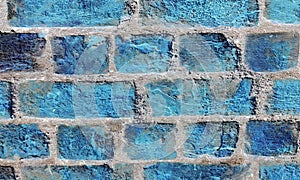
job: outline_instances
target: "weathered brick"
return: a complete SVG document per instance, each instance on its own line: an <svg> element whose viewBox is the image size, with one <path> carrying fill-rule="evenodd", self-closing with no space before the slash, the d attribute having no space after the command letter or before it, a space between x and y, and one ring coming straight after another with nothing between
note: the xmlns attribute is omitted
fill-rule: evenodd
<svg viewBox="0 0 300 180"><path fill-rule="evenodd" d="M168 70L170 66L170 60L172 56L171 52L172 44L172 37L167 35L136 35L123 38L121 36L117 36L115 40L116 45L115 56L114 58L116 67L119 72L128 73L139 73L160 72L164 72Z"/></svg>
<svg viewBox="0 0 300 180"><path fill-rule="evenodd" d="M292 23L299 24L300 22L300 8L299 1L295 0L284 0L286 1L278 0L266 0L266 11L265 15L267 18L276 22L287 23Z"/></svg>
<svg viewBox="0 0 300 180"><path fill-rule="evenodd" d="M246 49L246 53L245 57L248 67L252 70L258 72L274 72L283 70L287 70L291 68L296 67L298 63L299 43L299 35L296 33L266 33L262 34L252 34L247 36Z"/></svg>
<svg viewBox="0 0 300 180"><path fill-rule="evenodd" d="M213 72L230 71L234 71L237 67L237 65L240 60L240 52L239 48L237 48L235 44L228 41L224 35L219 33L206 33L204 34L190 34L184 35L180 37L180 51L179 53L180 57L181 65L185 67L190 71Z"/></svg>
<svg viewBox="0 0 300 180"><path fill-rule="evenodd" d="M209 80L176 80L172 82L167 80L147 84L149 98L149 102L152 109L152 116L167 116L190 115L209 115L213 114L236 115L249 115L253 113L253 99L250 97L252 81L251 79L243 79L242 81L236 80L226 80L213 79Z"/></svg>
<svg viewBox="0 0 300 180"><path fill-rule="evenodd" d="M14 168L9 166L0 166L0 179L5 180L14 180L16 179L15 175Z"/></svg>
<svg viewBox="0 0 300 180"><path fill-rule="evenodd" d="M235 0L237 1L219 0L210 1L202 0L197 0L191 1L179 0L175 2L170 0L165 0L153 1L141 0L141 10L140 14L145 18L150 19L154 22L160 21L164 23L184 23L192 25L201 25L210 27L225 26L232 26L236 27L247 26L252 26L257 25L258 21L258 4L256 0Z"/></svg>
<svg viewBox="0 0 300 180"><path fill-rule="evenodd" d="M51 39L51 43L53 54L53 60L55 63L55 72L59 74L102 74L108 72L108 44L106 39L102 37L98 36L93 36L73 35L71 36L59 37L55 37Z"/></svg>
<svg viewBox="0 0 300 180"><path fill-rule="evenodd" d="M37 124L28 124L16 125L10 124L12 125L0 125L0 158L7 158L11 159L19 157L20 158L37 158L37 157L41 158L49 156L48 137L38 128Z"/></svg>
<svg viewBox="0 0 300 180"><path fill-rule="evenodd" d="M113 179L116 180L134 180L134 165L132 164L116 164L113 169L114 173L113 174Z"/></svg>
<svg viewBox="0 0 300 180"><path fill-rule="evenodd" d="M50 26L48 27L81 26L91 26L114 25L118 25L123 15L123 11L125 7L124 1L122 0L100 1L102 0L76 0L71 2L67 0L53 0L50 2L46 0L42 0L37 2L34 0L8 0L8 19L11 26L25 27Z"/></svg>
<svg viewBox="0 0 300 180"><path fill-rule="evenodd" d="M265 156L291 155L295 155L297 151L298 126L296 123L286 122L279 122L273 121L269 122L263 121L249 121L247 124L247 129L246 131L247 135L245 144L246 148L246 152L249 154Z"/></svg>
<svg viewBox="0 0 300 180"><path fill-rule="evenodd" d="M238 179L243 178L246 174L249 168L249 165L231 166L226 164L210 165L192 164L176 163L172 163L163 162L144 167L144 178L148 180L157 179L233 179L231 178Z"/></svg>
<svg viewBox="0 0 300 180"><path fill-rule="evenodd" d="M3 119L7 119L11 118L12 112L12 103L11 88L11 84L7 82L1 81L0 82L0 118Z"/></svg>
<svg viewBox="0 0 300 180"><path fill-rule="evenodd" d="M75 83L75 84L59 82L52 82L30 81L20 85L20 91L21 111L27 116L57 118L78 118L82 117L86 118L99 117L110 117L114 118L123 117L132 117L134 113L135 90L132 84L128 82L98 83Z"/></svg>
<svg viewBox="0 0 300 180"><path fill-rule="evenodd" d="M214 123L202 122L197 124L191 124L186 127L187 139L184 145L184 156L191 158L196 158L203 154L207 154L212 155L218 157L223 157L230 156L233 154L238 138L239 130L239 126L237 122L228 122Z"/></svg>
<svg viewBox="0 0 300 180"><path fill-rule="evenodd" d="M38 69L37 58L41 57L44 51L46 41L43 35L34 33L0 33L0 72L15 71L32 71Z"/></svg>
<svg viewBox="0 0 300 180"><path fill-rule="evenodd" d="M260 179L263 180L281 180L286 179L284 180L295 179L299 179L300 175L300 165L298 164L285 164L279 165L278 163L278 165L260 166Z"/></svg>
<svg viewBox="0 0 300 180"><path fill-rule="evenodd" d="M59 157L63 159L86 160L97 160L112 159L114 154L114 145L113 138L111 133L107 132L101 127L77 126L68 126L62 125L58 127L57 141L58 147Z"/></svg>
<svg viewBox="0 0 300 180"><path fill-rule="evenodd" d="M161 159L172 159L176 157L175 146L175 125L171 124L157 124L153 125L149 124L133 124L131 125L127 125L125 132L126 144L124 150L127 154L130 159L137 160L142 159L146 160Z"/></svg>

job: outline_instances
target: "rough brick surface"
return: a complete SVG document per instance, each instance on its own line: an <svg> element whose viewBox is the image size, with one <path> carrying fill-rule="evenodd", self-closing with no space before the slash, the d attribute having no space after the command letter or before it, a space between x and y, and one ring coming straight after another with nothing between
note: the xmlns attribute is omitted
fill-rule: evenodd
<svg viewBox="0 0 300 180"><path fill-rule="evenodd" d="M238 139L239 131L239 127L237 122L210 123L202 122L204 123L191 124L186 127L186 132L188 137L184 144L184 153L186 157L192 158L196 158L200 156L205 154L212 155L218 157L222 157L231 156L236 148L236 144Z"/></svg>
<svg viewBox="0 0 300 180"><path fill-rule="evenodd" d="M16 179L14 171L14 168L13 167L5 166L0 166L0 179L7 180L14 180Z"/></svg>
<svg viewBox="0 0 300 180"><path fill-rule="evenodd" d="M38 128L37 124L28 124L16 125L10 124L12 125L0 125L0 158L6 158L13 159L22 158L20 159L29 158L41 158L49 156L48 137Z"/></svg>
<svg viewBox="0 0 300 180"><path fill-rule="evenodd" d="M0 118L3 119L7 119L11 118L12 112L12 103L11 84L7 82L0 81Z"/></svg>
<svg viewBox="0 0 300 180"><path fill-rule="evenodd" d="M292 155L296 154L298 145L297 146L298 130L298 124L289 122L277 122L273 121L269 122L261 121L249 121L247 124L247 135L245 144L247 153L255 155L268 156L288 155Z"/></svg>
<svg viewBox="0 0 300 180"><path fill-rule="evenodd" d="M299 164L281 164L283 165L277 164L273 164L275 165L264 166L260 166L260 179L263 180L267 180L271 179L275 180L280 179L298 179L300 175L300 168Z"/></svg>

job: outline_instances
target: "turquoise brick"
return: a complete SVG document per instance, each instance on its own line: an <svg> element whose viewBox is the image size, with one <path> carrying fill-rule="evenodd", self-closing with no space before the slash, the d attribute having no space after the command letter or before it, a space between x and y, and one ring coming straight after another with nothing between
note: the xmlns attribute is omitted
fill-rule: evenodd
<svg viewBox="0 0 300 180"><path fill-rule="evenodd" d="M234 71L237 67L238 63L240 60L240 51L238 47L233 43L229 42L223 34L217 33L205 33L201 34L190 34L184 35L180 37L180 52L179 52L181 64L183 66L190 71L211 72Z"/></svg>
<svg viewBox="0 0 300 180"><path fill-rule="evenodd" d="M267 0L266 3L266 11L265 16L269 19L276 22L285 23L290 23L299 24L300 22L300 8L299 1L297 0Z"/></svg>
<svg viewBox="0 0 300 180"><path fill-rule="evenodd" d="M287 70L296 67L298 63L299 41L299 35L296 33L265 33L263 34L252 34L247 36L246 49L245 56L246 62L249 68L254 71L259 72L274 72L278 71Z"/></svg>
<svg viewBox="0 0 300 180"><path fill-rule="evenodd" d="M9 166L0 166L0 179L7 180L14 180L16 179L15 175L14 168Z"/></svg>
<svg viewBox="0 0 300 180"><path fill-rule="evenodd" d="M113 138L111 133L105 132L104 128L100 127L78 126L68 126L62 125L58 127L57 142L58 146L59 158L63 159L84 160L99 160L112 159L114 154L114 143Z"/></svg>
<svg viewBox="0 0 300 180"><path fill-rule="evenodd" d="M157 124L153 125L149 124L134 124L130 125L127 125L125 132L126 144L124 150L127 154L130 159L137 160L144 160L165 159L174 159L176 156L175 148L176 144L175 139L175 125L171 124Z"/></svg>
<svg viewBox="0 0 300 180"><path fill-rule="evenodd" d="M147 84L148 94L149 97L148 102L152 109L153 116L167 116L190 115L210 115L214 114L231 115L249 115L253 114L254 104L254 99L250 96L252 85L252 80L246 78L240 81L238 80L220 80L216 79L200 80L180 80L168 81L164 80ZM224 86L228 88L224 89Z"/></svg>
<svg viewBox="0 0 300 180"><path fill-rule="evenodd" d="M237 122L228 122L214 123L200 122L202 123L188 125L186 128L187 139L184 144L184 156L191 158L196 158L200 156L205 154L212 155L218 157L222 157L231 156L236 148L236 144L238 140L239 132L239 126Z"/></svg>
<svg viewBox="0 0 300 180"><path fill-rule="evenodd" d="M168 70L170 66L170 60L172 56L171 52L172 44L172 37L167 35L135 35L130 37L122 38L121 36L117 36L115 40L116 45L115 56L115 64L118 71L124 73L141 73L160 72L164 72Z"/></svg>
<svg viewBox="0 0 300 180"><path fill-rule="evenodd" d="M11 124L9 125L0 125L0 158L15 159L13 158L18 157L22 159L27 158L43 158L49 156L48 137L38 128L37 124L29 124L15 125Z"/></svg>
<svg viewBox="0 0 300 180"><path fill-rule="evenodd" d="M295 155L297 151L298 128L298 124L289 122L279 122L273 121L269 122L263 121L249 121L247 124L247 129L246 131L247 135L245 144L246 148L246 152L249 154L265 156L291 155Z"/></svg>
<svg viewBox="0 0 300 180"><path fill-rule="evenodd" d="M11 93L12 89L11 88L11 84L7 82L2 81L2 83L0 80L0 119L7 119L11 118L12 112L12 97Z"/></svg>
<svg viewBox="0 0 300 180"><path fill-rule="evenodd" d="M34 71L40 69L37 63L38 59L42 56L45 49L46 42L45 38L42 34L30 33L1 33L0 36L0 72L19 71Z"/></svg>
<svg viewBox="0 0 300 180"><path fill-rule="evenodd" d="M156 164L144 167L144 178L147 180L154 180L164 179L168 180L175 179L177 180L182 179L220 179L244 179L248 172L249 166L247 165L231 166L226 164L210 165L193 164L177 163L172 163L162 162Z"/></svg>
<svg viewBox="0 0 300 180"><path fill-rule="evenodd" d="M59 74L102 74L108 72L108 44L106 39L102 37L98 36L93 36L73 35L71 36L59 37L55 37L51 39L51 45L53 53L53 59L55 66L55 72Z"/></svg>
<svg viewBox="0 0 300 180"><path fill-rule="evenodd" d="M273 164L275 165L261 166L260 167L260 179L263 180L290 180L295 179L293 180L299 179L300 175L300 165L298 164L281 164L283 165L277 164Z"/></svg>
<svg viewBox="0 0 300 180"><path fill-rule="evenodd" d="M38 1L32 0L8 0L7 4L8 8L8 19L11 26L24 27L36 27L40 26L42 27L46 26L51 27L68 27L66 26L74 27L95 26L114 25L118 25L123 15L123 11L125 7L124 1L122 0L100 1L102 0L75 0L71 2L68 0L52 0L51 2L47 0L42 0Z"/></svg>
<svg viewBox="0 0 300 180"><path fill-rule="evenodd" d="M204 0L192 0L194 1L179 0L175 2L170 0L165 0L153 1L141 0L141 10L140 14L144 17L156 21L154 22L160 21L164 23L183 23L193 25L201 25L209 27L228 26L238 27L247 26L253 26L257 25L258 21L258 4L256 0L235 0L237 1L219 0L210 1Z"/></svg>

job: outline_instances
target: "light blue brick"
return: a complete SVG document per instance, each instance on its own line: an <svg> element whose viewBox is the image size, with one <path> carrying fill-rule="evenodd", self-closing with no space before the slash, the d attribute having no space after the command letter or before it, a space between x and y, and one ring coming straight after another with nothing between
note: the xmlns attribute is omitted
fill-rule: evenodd
<svg viewBox="0 0 300 180"><path fill-rule="evenodd" d="M295 179L293 180L299 179L300 175L300 165L298 164L276 164L272 165L266 165L260 166L260 179L263 180L290 180Z"/></svg>
<svg viewBox="0 0 300 180"><path fill-rule="evenodd" d="M11 90L12 92L11 84L7 82L1 81L0 84L0 119L7 119L11 118L12 112L12 97Z"/></svg>

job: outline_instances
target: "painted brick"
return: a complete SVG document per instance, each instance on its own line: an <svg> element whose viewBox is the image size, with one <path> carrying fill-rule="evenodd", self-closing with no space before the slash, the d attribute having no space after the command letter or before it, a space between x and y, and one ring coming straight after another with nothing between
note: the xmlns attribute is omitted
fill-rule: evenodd
<svg viewBox="0 0 300 180"><path fill-rule="evenodd" d="M159 20L164 23L178 23L182 24L184 23L192 25L201 25L210 27L225 26L232 26L236 27L247 26L252 26L257 25L258 21L258 4L256 0L239 0L235 1L219 0L212 1L200 0L191 1L179 0L175 2L170 0L165 0L153 1L141 0L141 15L148 18L153 20L154 22Z"/></svg>
<svg viewBox="0 0 300 180"><path fill-rule="evenodd" d="M146 180L159 179L238 179L243 178L245 174L247 174L249 167L246 165L235 166L231 166L226 164L214 165L189 164L179 163L172 163L163 162L144 167L144 177Z"/></svg>
<svg viewBox="0 0 300 180"><path fill-rule="evenodd" d="M277 122L273 121L269 122L263 121L249 121L247 124L247 129L246 131L247 135L245 144L246 148L246 152L249 154L265 156L291 155L295 155L297 151L298 126L296 123L286 122Z"/></svg>
<svg viewBox="0 0 300 180"><path fill-rule="evenodd" d="M218 157L222 157L231 156L236 148L236 144L238 140L239 130L239 126L237 122L228 122L214 123L203 122L196 124L191 124L186 127L186 132L188 137L184 145L184 156L191 158L196 158L204 154L212 155Z"/></svg>
<svg viewBox="0 0 300 180"><path fill-rule="evenodd" d="M300 165L296 164L285 164L283 165L278 165L264 166L260 166L260 179L263 180L270 180L268 179L277 180L284 180L295 179L299 179L300 175Z"/></svg>
<svg viewBox="0 0 300 180"><path fill-rule="evenodd" d="M176 142L175 141L175 125L171 124L157 124L153 125L147 124L133 124L131 125L127 125L125 132L126 144L124 150L127 154L130 159L137 160L141 159L145 160L162 159L174 159L177 155L175 151Z"/></svg>
<svg viewBox="0 0 300 180"><path fill-rule="evenodd" d="M37 59L43 54L45 47L46 41L43 35L34 33L0 33L0 72L17 71L32 71L38 69Z"/></svg>
<svg viewBox="0 0 300 180"><path fill-rule="evenodd" d="M14 180L16 179L14 171L14 168L13 167L5 166L0 166L0 179L7 180Z"/></svg>
<svg viewBox="0 0 300 180"><path fill-rule="evenodd" d="M24 115L37 117L60 118L78 118L82 117L86 118L101 117L110 117L114 118L123 117L132 117L134 113L135 90L132 84L127 82L99 83L77 83L75 84L59 82L52 82L30 81L20 85L20 93L21 109Z"/></svg>
<svg viewBox="0 0 300 180"><path fill-rule="evenodd" d="M247 36L246 49L246 53L245 57L248 67L252 70L258 72L274 72L278 71L285 70L296 67L298 63L299 41L299 35L296 33L265 33L263 34L252 34Z"/></svg>
<svg viewBox="0 0 300 180"><path fill-rule="evenodd" d="M18 157L23 159L24 158L41 158L49 156L48 137L39 129L37 124L29 124L15 125L11 124L9 125L0 125L0 158L5 158L14 159Z"/></svg>
<svg viewBox="0 0 300 180"><path fill-rule="evenodd" d="M219 33L207 33L203 34L190 34L184 35L180 37L180 51L179 53L180 57L181 65L185 67L190 71L213 72L230 71L234 71L237 67L238 63L240 60L240 50L236 46L236 45L228 41L224 35Z"/></svg>
<svg viewBox="0 0 300 180"><path fill-rule="evenodd" d="M249 115L253 113L253 98L250 96L252 83L252 79L243 79L242 81L232 80L225 80L214 79L210 80L176 80L173 82L164 80L164 81L155 82L147 84L149 100L148 101L152 109L152 116L167 116L190 115L209 115L213 114L234 115Z"/></svg>
<svg viewBox="0 0 300 180"><path fill-rule="evenodd" d="M278 0L267 0L266 3L266 11L265 16L269 19L276 22L287 23L292 23L299 24L300 22L300 8L299 1L295 0L284 0L286 1Z"/></svg>
<svg viewBox="0 0 300 180"><path fill-rule="evenodd" d="M108 132L105 132L104 128L100 127L76 126L70 126L60 125L58 129L57 141L58 145L59 158L65 159L84 160L97 160L112 159L114 154L114 144L112 134Z"/></svg>
<svg viewBox="0 0 300 180"><path fill-rule="evenodd" d="M108 72L108 44L106 39L100 36L96 36L70 35L72 36L58 37L54 37L51 41L51 45L53 53L53 60L55 63L55 72L59 74L102 74Z"/></svg>
<svg viewBox="0 0 300 180"><path fill-rule="evenodd" d="M115 58L115 64L118 71L124 73L141 73L160 72L164 72L168 70L170 66L170 60L172 56L171 52L172 44L172 37L167 35L135 35L124 38L120 37L122 36L117 36L115 40L116 46L115 55L114 60Z"/></svg>
<svg viewBox="0 0 300 180"><path fill-rule="evenodd" d="M11 97L12 99L11 90L12 92L11 85L11 84L7 82L1 81L0 82L0 119L7 119L11 118L12 112L12 102Z"/></svg>
<svg viewBox="0 0 300 180"><path fill-rule="evenodd" d="M102 0L76 0L71 2L71 3L67 0L54 0L50 2L46 0L42 0L37 2L34 0L8 0L8 19L11 26L24 27L35 27L39 26L58 27L70 26L72 27L93 26L114 25L118 25L123 15L123 11L125 7L124 1L122 0L100 1Z"/></svg>

